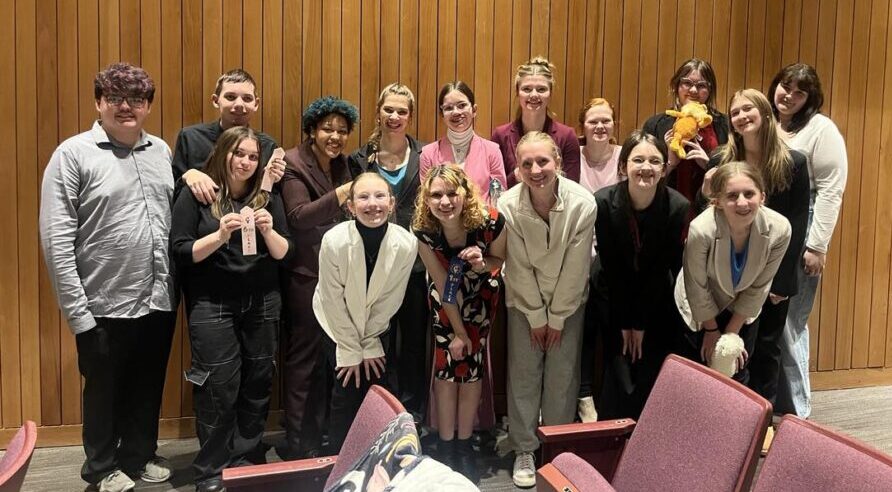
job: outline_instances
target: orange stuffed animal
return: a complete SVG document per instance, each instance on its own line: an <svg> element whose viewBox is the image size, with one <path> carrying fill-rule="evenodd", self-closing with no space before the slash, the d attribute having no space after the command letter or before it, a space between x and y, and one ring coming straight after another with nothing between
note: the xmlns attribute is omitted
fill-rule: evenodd
<svg viewBox="0 0 892 492"><path fill-rule="evenodd" d="M701 103L692 101L685 104L681 109L681 111L667 110L665 114L677 118L673 126L673 134L668 147L683 160L686 156L683 142L692 140L698 133L699 129L706 127L712 123L712 118L708 111L707 107Z"/></svg>

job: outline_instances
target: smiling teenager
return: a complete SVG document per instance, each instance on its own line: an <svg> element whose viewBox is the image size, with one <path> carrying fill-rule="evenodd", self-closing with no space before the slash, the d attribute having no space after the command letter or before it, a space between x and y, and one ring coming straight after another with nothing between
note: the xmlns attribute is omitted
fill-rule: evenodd
<svg viewBox="0 0 892 492"><path fill-rule="evenodd" d="M260 444L268 412L281 304L279 264L292 249L281 198L260 189L261 182L259 138L252 129L239 126L223 132L209 158L206 170L209 177L221 185L212 204L203 204L191 193L180 193L174 206L171 234L171 249L183 281L193 361L185 376L193 385L196 426L200 449L193 463L193 477L198 492L222 491L221 474L224 467L266 462L254 454ZM246 224L250 224L247 234L259 233L260 240L252 243L256 252L244 251Z"/></svg>
<svg viewBox="0 0 892 492"><path fill-rule="evenodd" d="M781 368L781 340L791 297L796 295L799 290L797 277L806 237L809 199L809 182L806 157L802 153L790 149L779 134L769 101L762 93L754 89L745 89L735 93L730 99L729 107L732 129L731 140L712 157L710 166L720 166L728 162L743 160L760 171L765 181L766 205L789 220L792 230L791 241L772 284L769 296L760 313L754 351L750 353L749 372L749 386L771 402L775 400L778 379ZM707 171L707 180L714 169Z"/></svg>
<svg viewBox="0 0 892 492"><path fill-rule="evenodd" d="M318 258L323 235L347 216L341 208L346 202L355 173L351 171L343 153L348 137L358 120L358 110L349 102L326 95L310 103L302 114L302 130L306 138L300 145L285 152L287 166L281 184L281 191L288 223L295 245L295 254L287 266L286 292L288 321L284 369L284 390L286 442L276 450L283 459L317 455L322 451L322 427L328 400L329 381L333 375L324 370L325 360L320 345L323 332L313 312L312 301L317 282L319 267Z"/></svg>
<svg viewBox="0 0 892 492"><path fill-rule="evenodd" d="M219 112L219 117L214 121L193 125L182 129L178 134L172 163L175 183L175 198L183 186L187 186L202 204L210 204L215 200L220 184L211 179L204 170L206 162L217 140L224 131L235 126L248 127L254 114L259 110L261 98L257 93L255 81L249 73L241 69L233 69L223 74L217 79L211 99L212 104ZM261 132L256 132L260 142L260 149L259 165L262 171L268 163L277 144L271 137ZM271 162L275 170L274 181L279 181L284 171L285 163L280 159L276 159Z"/></svg>
<svg viewBox="0 0 892 492"><path fill-rule="evenodd" d="M580 176L579 172L580 159L578 138L572 128L553 119L548 107L555 81L553 73L554 67L545 57L534 57L518 67L515 76L515 88L518 106L515 120L497 127L493 131L491 140L500 146L509 188L518 183L518 178L514 173L517 163L515 150L521 138L528 132L536 131L548 134L556 144L562 157L562 170L566 178L579 182Z"/></svg>
<svg viewBox="0 0 892 492"><path fill-rule="evenodd" d="M499 200L499 208L505 217L508 253L504 275L508 313L508 405L509 431L507 446L516 453L512 479L519 488L535 486L535 466L533 454L539 445L535 432L540 420L545 425L572 423L576 412L580 378L581 343L596 211L595 199L590 192L577 183L560 175L561 153L551 136L541 132L529 132L521 138L516 148L518 185L508 190Z"/></svg>
<svg viewBox="0 0 892 492"><path fill-rule="evenodd" d="M485 203L493 205L490 193L496 182L499 190L506 189L508 183L500 150L498 145L477 135L474 128L477 111L474 93L464 81L453 81L444 85L439 92L438 101L439 112L445 124L447 133L445 137L424 147L421 156L421 175L423 179L433 166L454 163L460 166L476 185Z"/></svg>
<svg viewBox="0 0 892 492"><path fill-rule="evenodd" d="M680 270L688 221L689 202L678 192L665 186L668 151L665 141L636 129L622 146L619 158L619 172L629 179L602 189L595 194L598 216L595 224L598 253L607 294L608 323L603 331L605 351L604 381L599 407L601 419L630 417L638 419L664 359L679 344L682 323L673 301L674 280Z"/></svg>
<svg viewBox="0 0 892 492"><path fill-rule="evenodd" d="M391 83L383 88L377 100L375 126L366 144L352 153L348 159L353 172L375 171L389 183L395 197L395 209L389 220L408 230L413 217L419 185L420 156L423 144L408 134L415 112L415 96L408 87L399 83ZM427 284L424 267L420 259L416 259L401 306L394 318L389 343L392 350L390 365L393 369L387 379L402 403L419 424L426 412L429 387L430 366L427 360L428 320L430 315L427 298Z"/></svg>
<svg viewBox="0 0 892 492"><path fill-rule="evenodd" d="M708 61L692 58L682 63L669 81L669 91L673 109L678 110L688 102L698 102L705 105L713 119L712 124L699 130L697 138L684 143L688 158L681 160L670 151L667 170L667 184L678 191L693 203L702 184L709 157L714 150L728 141L728 121L726 116L717 110L715 102L717 83L714 71ZM654 115L645 122L642 128L645 132L669 142L675 118L662 112Z"/></svg>
<svg viewBox="0 0 892 492"><path fill-rule="evenodd" d="M716 344L720 336L731 333L739 335L745 345L734 363L734 378L746 384L748 377L746 364L754 346L759 313L769 294L773 281L789 244L792 233L790 223L785 217L764 205L766 185L759 169L741 161L734 161L719 166L710 181L710 206L690 223L684 251L683 270L676 281L675 302L691 333L693 349L686 356L709 364L713 362Z"/></svg>
<svg viewBox="0 0 892 492"><path fill-rule="evenodd" d="M329 449L331 454L337 454L365 396L372 384L381 384L388 372L391 355L390 339L387 335L391 319L400 308L417 251L417 243L411 233L398 225L387 222L396 204L387 181L376 172L366 172L356 177L349 188L346 205L356 220L339 223L323 236L319 256L319 279L313 298L313 311L326 335L321 342L325 370L332 381L329 411Z"/></svg>
<svg viewBox="0 0 892 492"><path fill-rule="evenodd" d="M808 157L808 172L810 180L810 194L807 237L801 265L797 270L800 290L791 300L781 345L782 373L779 379L775 411L781 413L794 413L803 418L810 416L809 351L809 340L807 324L840 210L847 177L847 154L843 138L834 122L820 112L824 99L820 81L814 66L798 63L784 67L774 78L769 89L768 98L778 122L778 130L791 147L800 151Z"/></svg>

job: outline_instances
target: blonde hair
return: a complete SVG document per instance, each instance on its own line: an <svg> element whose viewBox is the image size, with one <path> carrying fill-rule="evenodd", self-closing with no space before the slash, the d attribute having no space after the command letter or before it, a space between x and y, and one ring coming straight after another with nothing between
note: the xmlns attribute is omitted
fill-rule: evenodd
<svg viewBox="0 0 892 492"><path fill-rule="evenodd" d="M442 229L441 223L432 213L428 204L431 193L431 187L434 180L438 178L443 180L447 185L453 187L463 200L461 215L462 226L467 231L478 229L485 224L487 212L479 191L475 185L458 165L449 163L432 167L427 176L421 183L416 197L415 210L412 222L412 228L417 231L432 233L439 233Z"/></svg>
<svg viewBox="0 0 892 492"><path fill-rule="evenodd" d="M525 134L519 141L515 149L515 157L518 168L520 165L520 148L526 144L535 143L545 143L551 146L552 151L552 155L559 169L562 167L562 158L558 147L550 135L546 133L538 131L532 131Z"/></svg>
<svg viewBox="0 0 892 492"><path fill-rule="evenodd" d="M234 208L230 192L228 178L230 173L229 169L230 153L237 149L241 142L247 139L253 140L257 144L259 156L261 146L258 135L249 127L236 126L228 129L221 134L209 156L205 166L205 172L220 188L211 207L212 215L218 219L231 212L237 212ZM254 173L247 183L249 192L246 198L247 205L256 210L265 207L269 200L269 193L260 189L262 180L259 176L261 167L259 160Z"/></svg>
<svg viewBox="0 0 892 492"><path fill-rule="evenodd" d="M733 177L738 175L742 175L752 180L756 187L761 193L765 194L765 184L761 173L755 168L744 161L732 161L720 165L716 170L711 179L710 186L710 195L713 202L723 193L729 180Z"/></svg>
<svg viewBox="0 0 892 492"><path fill-rule="evenodd" d="M546 79L550 90L553 90L555 79L554 75L555 67L548 59L541 55L531 58L524 63L518 66L515 76L515 93L519 91L521 80L525 77L530 76L539 75ZM522 111L518 104L516 112L516 119L520 119ZM548 114L553 117L553 113L549 111Z"/></svg>
<svg viewBox="0 0 892 492"><path fill-rule="evenodd" d="M376 111L375 126L367 142L371 149L368 160L372 162L376 161L377 153L380 149L381 133L380 111L387 97L393 95L407 97L409 113L410 118L414 115L415 103L415 97L411 90L406 86L397 82L394 82L384 87L379 95L376 104Z"/></svg>
<svg viewBox="0 0 892 492"><path fill-rule="evenodd" d="M729 100L729 116L731 106L735 100L742 97L748 99L759 112L762 120L757 137L762 154L759 169L763 176L765 187L765 192L769 195L783 191L789 188L791 184L793 163L789 148L777 133L776 121L769 101L760 91L753 89L743 89L735 93ZM720 150L721 163L746 160L746 152L742 135L733 130L732 124L731 140Z"/></svg>

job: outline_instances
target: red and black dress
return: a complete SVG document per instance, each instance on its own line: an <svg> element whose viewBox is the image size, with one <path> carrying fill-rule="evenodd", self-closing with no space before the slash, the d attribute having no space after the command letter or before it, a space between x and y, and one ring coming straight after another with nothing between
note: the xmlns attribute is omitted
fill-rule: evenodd
<svg viewBox="0 0 892 492"><path fill-rule="evenodd" d="M475 273L466 262L459 290L464 302L459 308L468 337L472 345L471 355L459 360L454 360L449 351L449 345L454 337L454 333L433 281L429 281L428 292L432 315L432 322L434 337L434 375L439 379L453 382L468 383L478 381L484 374L484 357L488 334L492 324L500 294L499 270ZM500 234L504 226L504 218L494 209L490 209L484 225L477 229L468 232L465 245L456 248L450 247L443 234L432 234L418 231L414 232L418 238L432 249L443 268L448 269L450 260L466 247L477 245L486 257L490 246Z"/></svg>

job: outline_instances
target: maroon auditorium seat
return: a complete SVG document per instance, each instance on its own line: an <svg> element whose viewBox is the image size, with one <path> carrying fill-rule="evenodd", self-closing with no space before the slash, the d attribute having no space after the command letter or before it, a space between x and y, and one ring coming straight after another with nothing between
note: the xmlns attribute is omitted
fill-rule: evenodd
<svg viewBox="0 0 892 492"><path fill-rule="evenodd" d="M0 460L0 492L18 492L21 488L36 444L37 436L36 424L32 421L26 421L24 425L20 428L8 445L5 452Z"/></svg>

